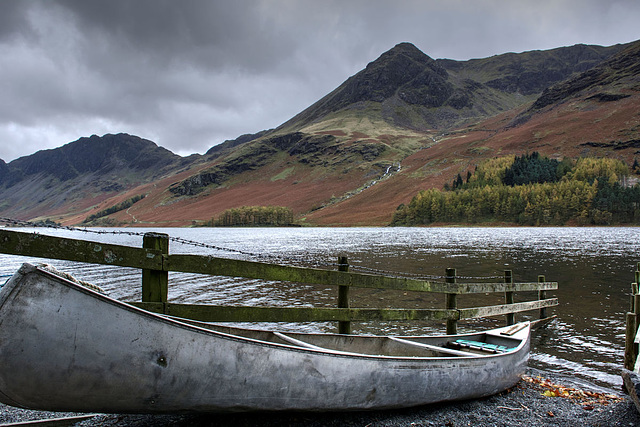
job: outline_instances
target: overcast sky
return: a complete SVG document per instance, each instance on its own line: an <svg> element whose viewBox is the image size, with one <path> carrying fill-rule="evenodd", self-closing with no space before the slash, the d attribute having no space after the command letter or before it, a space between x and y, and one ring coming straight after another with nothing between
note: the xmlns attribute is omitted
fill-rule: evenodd
<svg viewBox="0 0 640 427"><path fill-rule="evenodd" d="M87 135L125 132L149 139L180 155L206 152L211 146L240 135L276 127L316 101L399 42L408 41L433 58L465 59L584 43L608 46L640 39L640 1L636 0L301 0L243 0L225 1L203 0L0 0L0 158L7 162L42 149L58 147Z"/></svg>

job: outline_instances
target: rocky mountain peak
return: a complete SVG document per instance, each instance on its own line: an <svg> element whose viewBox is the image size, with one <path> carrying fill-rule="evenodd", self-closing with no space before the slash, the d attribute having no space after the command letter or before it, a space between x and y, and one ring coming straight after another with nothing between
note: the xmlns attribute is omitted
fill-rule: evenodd
<svg viewBox="0 0 640 427"><path fill-rule="evenodd" d="M65 181L87 174L95 173L102 175L113 173L127 169L137 171L142 174L158 171L180 159L180 157L148 140L127 134L107 134L101 137L96 135L81 138L56 149L44 150L39 151L29 156L22 157L11 162L7 166L8 170L0 174L0 184L9 185L27 176L39 174L43 174Z"/></svg>
<svg viewBox="0 0 640 427"><path fill-rule="evenodd" d="M382 103L392 100L406 104L420 107L433 108L442 106L453 93L454 88L448 81L449 76L447 71L436 61L425 54L412 44L404 42L397 45L385 52L359 72L345 81L342 85L300 114L281 126L282 129L294 124L298 128L312 122L319 121L326 115L353 105L362 105L367 102Z"/></svg>
<svg viewBox="0 0 640 427"><path fill-rule="evenodd" d="M343 102L352 103L362 101L369 101L382 102L397 93L408 103L436 106L438 102L428 95L424 90L420 91L426 93L410 93L417 89L422 89L426 86L439 86L446 85L447 72L434 60L409 43L401 43L383 54L376 60L368 64L366 68L347 81L344 90Z"/></svg>
<svg viewBox="0 0 640 427"><path fill-rule="evenodd" d="M424 53L411 43L407 42L403 42L396 45L391 49L385 52L376 60L368 64L367 68L374 66L393 66L393 61L399 58L405 58L424 66L435 66L440 67L436 65L436 61Z"/></svg>

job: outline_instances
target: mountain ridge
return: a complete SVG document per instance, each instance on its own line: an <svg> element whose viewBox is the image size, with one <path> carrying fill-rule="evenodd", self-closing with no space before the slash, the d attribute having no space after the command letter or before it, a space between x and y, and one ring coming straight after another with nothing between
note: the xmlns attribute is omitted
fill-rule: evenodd
<svg viewBox="0 0 640 427"><path fill-rule="evenodd" d="M626 141L640 140L637 127L633 126L633 108L639 106L637 82L632 81L636 71L638 42L607 47L583 45L462 61L433 59L409 43L397 44L317 102L274 129L244 135L211 148L206 154L180 157L144 139L125 134L93 136L0 165L0 213L22 219L48 218L68 224L78 223L91 214L141 194L149 195L126 211L109 216L116 223L135 225L185 225L209 220L215 214L231 207L277 203L291 208L303 223L326 225L381 225L388 223L396 206L409 200L420 189L443 184L484 157L509 152L524 152L533 149L556 156L595 152L632 159L634 146L606 145L623 133ZM570 129L547 114L548 110L586 89L575 90L573 95L560 89L591 74L602 83L601 96L591 91L580 99L582 110L567 112L586 129L598 120L597 140L587 140L584 129L561 130L581 137L550 138L553 129ZM598 64L610 64L620 70L630 67L622 80L598 71ZM122 152L108 150L106 140L120 138ZM546 98L551 103L535 110L531 108Z"/></svg>
<svg viewBox="0 0 640 427"><path fill-rule="evenodd" d="M351 106L354 110L367 108L366 102L380 104L380 118L387 122L417 130L444 129L509 109L521 103L504 96L504 93L532 98L552 84L569 77L572 73L585 71L606 58L622 50L626 45L603 46L579 45L543 51L531 51L518 54L508 53L487 58L458 61L443 59L434 60L410 43L403 42L398 44L367 65L364 69L350 77L333 91L277 128L276 132L305 126L319 121L327 115ZM446 113L433 114L429 109L445 107ZM474 109L474 102L481 105Z"/></svg>

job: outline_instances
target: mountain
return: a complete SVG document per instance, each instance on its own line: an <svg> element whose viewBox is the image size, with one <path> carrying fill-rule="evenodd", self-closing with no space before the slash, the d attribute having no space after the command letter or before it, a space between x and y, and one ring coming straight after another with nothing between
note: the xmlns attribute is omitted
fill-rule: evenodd
<svg viewBox="0 0 640 427"><path fill-rule="evenodd" d="M588 91L594 91L599 92L592 96L598 101L605 102L616 101L628 96L619 92L616 88L625 89L640 90L640 44L636 43L626 48L622 53L602 62L586 72L580 74L560 83L547 88L531 107L528 111L536 111L553 104L566 101ZM601 93L599 88L609 88L617 93Z"/></svg>
<svg viewBox="0 0 640 427"><path fill-rule="evenodd" d="M107 175L112 172L121 173L124 169L134 171L141 177L150 174L156 173L179 159L178 156L150 141L138 137L125 134L112 135L108 134L102 137L94 135L87 138L81 138L58 149L45 150L39 151L33 155L19 158L8 165L9 174L0 183L8 186L31 175L40 174L52 177L62 181L67 181L85 174Z"/></svg>
<svg viewBox="0 0 640 427"><path fill-rule="evenodd" d="M640 42L608 47L580 45L549 50L506 54L464 61L431 58L409 43L398 44L317 102L275 129L244 135L211 148L206 154L181 158L141 138L124 135L95 136L0 165L0 214L21 219L48 218L70 224L82 222L85 218L146 194L129 209L107 215L112 224L163 225L185 225L206 221L229 208L245 205L275 205L291 207L302 223L325 225L387 225L397 205L408 202L420 189L442 186L484 159L501 155L534 151L554 157L594 154L633 160L640 142L637 113L640 102L638 75Z"/></svg>
<svg viewBox="0 0 640 427"><path fill-rule="evenodd" d="M631 163L639 153L637 149L640 145L640 123L638 117L638 96L640 92L640 42L636 42L590 69L546 88L536 100L511 120L501 132L500 137L527 142L530 147L539 147L548 150L550 146L571 156L586 155L617 156Z"/></svg>
<svg viewBox="0 0 640 427"><path fill-rule="evenodd" d="M518 54L512 53L471 61L434 60L409 43L400 43L371 63L363 70L350 78L332 92L304 111L281 126L279 130L303 129L311 124L329 120L333 116L355 115L360 116L365 114L374 119L381 119L389 124L419 130L445 129L471 122L511 109L536 98L547 87L572 75L589 69L622 49L620 45L609 47L579 45L545 51L535 51Z"/></svg>
<svg viewBox="0 0 640 427"><path fill-rule="evenodd" d="M30 216L45 212L49 215L58 213L58 209L62 209L61 213L76 209L147 182L152 182L182 164L182 158L148 140L126 134L108 135L102 137L94 136L82 138L56 149L38 151L32 155L19 158L7 164L0 165L0 207L5 215L20 216L26 214Z"/></svg>

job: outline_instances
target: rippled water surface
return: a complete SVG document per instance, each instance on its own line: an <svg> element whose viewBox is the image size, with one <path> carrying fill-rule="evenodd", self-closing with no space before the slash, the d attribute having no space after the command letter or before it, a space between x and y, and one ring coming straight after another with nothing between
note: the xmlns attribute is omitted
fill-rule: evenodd
<svg viewBox="0 0 640 427"><path fill-rule="evenodd" d="M153 229L210 246L201 247L171 242L170 253L192 253L333 269L339 255L347 255L354 271L378 271L387 274L399 273L432 278L443 276L446 268L456 268L460 283L492 277L499 282L504 270L512 270L515 281L537 281L538 275L545 275L547 281L559 281L559 290L551 294L559 298L559 306L549 310L559 318L534 334L530 366L617 390L621 382L619 371L623 363L625 324L625 313L629 308L630 287L640 255L640 228L271 228L205 229ZM171 273L169 297L172 301L238 305L268 305L335 306L337 290L329 287ZM82 279L103 286L110 295L123 300L140 300L140 271L136 270L50 260L49 263ZM444 296L369 290L353 290L351 296L351 306L444 308ZM444 331L444 325L429 323L355 323L353 333L410 334ZM142 235L95 234L53 229L37 229L39 233L136 246L142 246ZM0 255L0 275L11 275L24 261L39 262L43 260ZM316 324L277 324L277 328L313 331L336 331L334 323ZM502 302L502 296L462 296L460 306L483 305ZM463 331L503 324L502 319L460 323L459 329ZM518 314L516 319L534 319L537 313Z"/></svg>

